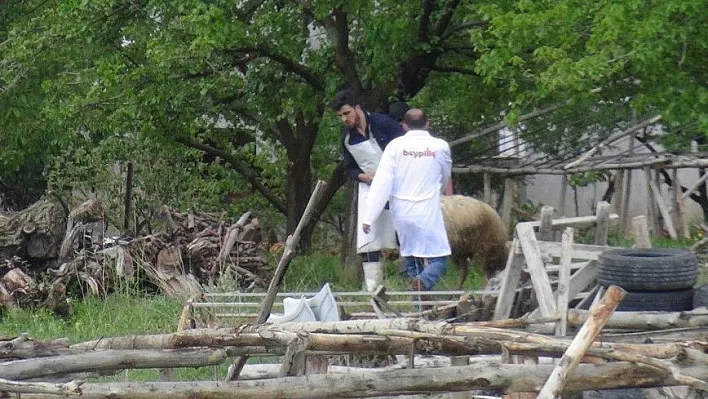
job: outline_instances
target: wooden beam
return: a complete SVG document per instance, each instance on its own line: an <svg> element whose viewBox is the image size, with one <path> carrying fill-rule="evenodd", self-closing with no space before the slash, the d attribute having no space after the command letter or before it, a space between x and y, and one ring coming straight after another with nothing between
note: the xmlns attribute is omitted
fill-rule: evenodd
<svg viewBox="0 0 708 399"><path fill-rule="evenodd" d="M708 178L708 172L705 172L691 187L691 188L681 195L681 199L684 200L687 198L701 186Z"/></svg>
<svg viewBox="0 0 708 399"><path fill-rule="evenodd" d="M672 171L673 184L671 191L673 195L673 213L676 224L677 232L683 236L683 238L690 239L690 234L689 227L686 218L684 205L681 194L681 185L677 168Z"/></svg>
<svg viewBox="0 0 708 399"><path fill-rule="evenodd" d="M626 136L638 130L659 122L662 119L661 114L653 117L632 126L620 132L613 134L592 148L576 160L565 165L563 169L571 169L580 164L586 160L608 144L616 140Z"/></svg>
<svg viewBox="0 0 708 399"><path fill-rule="evenodd" d="M648 229L648 225L646 216L641 215L633 218L632 221L632 228L634 240L635 244L634 247L639 248L652 248L651 240Z"/></svg>
<svg viewBox="0 0 708 399"><path fill-rule="evenodd" d="M554 209L550 206L542 206L540 213L540 226L539 230L538 239L542 241L553 241L553 237L552 224Z"/></svg>
<svg viewBox="0 0 708 399"><path fill-rule="evenodd" d="M483 176L483 188L484 192L483 199L484 197L484 202L490 205L491 205L492 200L491 189L491 178L489 173L484 173Z"/></svg>
<svg viewBox="0 0 708 399"><path fill-rule="evenodd" d="M594 224L597 222L597 215L593 215L591 216L569 217L565 218L561 218L553 219L550 226L554 229L568 227L581 227ZM533 221L524 223L529 223L533 228L539 228L541 223L540 221ZM613 213L609 215L609 221L612 222L619 220L619 216Z"/></svg>
<svg viewBox="0 0 708 399"><path fill-rule="evenodd" d="M537 399L554 399L560 396L572 373L576 369L583 357L594 341L614 311L625 295L625 291L616 286L610 286L606 294L599 305L591 310L591 315L583 325L552 372L550 376L538 394Z"/></svg>
<svg viewBox="0 0 708 399"><path fill-rule="evenodd" d="M556 325L555 336L565 336L567 332L567 316L569 297L570 274L571 274L570 266L572 259L572 253L573 237L574 233L572 228L568 227L563 234L561 241L562 249L560 263L557 289L556 290L557 307L560 318Z"/></svg>
<svg viewBox="0 0 708 399"><path fill-rule="evenodd" d="M654 201L657 205L664 221L665 225L670 237L673 239L677 239L678 237L676 230L673 223L671 215L669 212L667 207L662 198L660 190L655 181L651 180L649 183L651 191L654 197Z"/></svg>
<svg viewBox="0 0 708 399"><path fill-rule="evenodd" d="M507 319L510 317L516 293L516 289L520 278L523 266L523 257L517 253L520 247L519 241L515 238L512 242L505 269L501 287L494 310L493 320L498 320Z"/></svg>
<svg viewBox="0 0 708 399"><path fill-rule="evenodd" d="M604 201L602 201L597 204L597 208L596 213L597 218L595 234L595 245L607 245L608 236L609 228L609 214L611 205Z"/></svg>
<svg viewBox="0 0 708 399"><path fill-rule="evenodd" d="M527 266L537 298L542 317L551 317L555 316L557 311L549 279L545 269L538 243L532 226L527 223L520 223L516 225L516 230L520 245L522 249Z"/></svg>

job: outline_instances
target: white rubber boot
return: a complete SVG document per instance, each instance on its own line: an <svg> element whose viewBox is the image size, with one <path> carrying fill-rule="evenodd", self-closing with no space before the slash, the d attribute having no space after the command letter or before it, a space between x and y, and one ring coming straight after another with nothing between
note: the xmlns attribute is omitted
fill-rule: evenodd
<svg viewBox="0 0 708 399"><path fill-rule="evenodd" d="M363 262L364 280L364 289L369 292L373 292L377 287L383 283L383 263L379 261L380 262Z"/></svg>

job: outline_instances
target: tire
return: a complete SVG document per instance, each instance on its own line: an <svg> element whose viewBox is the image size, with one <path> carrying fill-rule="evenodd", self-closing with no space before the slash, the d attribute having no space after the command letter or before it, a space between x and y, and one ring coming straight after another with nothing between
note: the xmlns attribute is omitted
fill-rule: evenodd
<svg viewBox="0 0 708 399"><path fill-rule="evenodd" d="M693 303L694 289L659 292L637 292L627 291L625 296L616 309L618 311L685 311L693 309Z"/></svg>
<svg viewBox="0 0 708 399"><path fill-rule="evenodd" d="M628 291L663 291L678 290L690 288L696 283L697 273L697 262L695 256L690 252L682 250L663 248L652 248L648 249L614 249L603 252L598 259L598 282L604 286L617 285Z"/></svg>
<svg viewBox="0 0 708 399"><path fill-rule="evenodd" d="M708 307L708 284L705 284L695 289L693 304L694 309L701 307Z"/></svg>

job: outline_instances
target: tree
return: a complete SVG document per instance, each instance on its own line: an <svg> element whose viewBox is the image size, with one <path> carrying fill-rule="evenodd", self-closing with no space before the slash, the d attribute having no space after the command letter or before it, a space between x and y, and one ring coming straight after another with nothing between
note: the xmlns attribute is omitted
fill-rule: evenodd
<svg viewBox="0 0 708 399"><path fill-rule="evenodd" d="M38 98L31 104L62 128L79 133L94 143L113 137L178 143L224 161L276 209L286 215L288 233L293 231L308 200L315 178L328 177L330 190L317 207L317 216L321 214L345 179L338 161L338 125L327 108L327 101L338 87L347 86L360 91L368 108L385 109L390 98L411 99L423 89L433 73L473 74L463 66L472 64L478 55L469 47L469 30L479 27L463 20L461 13L469 1L329 1L149 1L99 0L88 2L37 1L5 1L1 7L17 7L19 11L3 45L3 62L41 71L39 80L45 100ZM3 80L16 88L28 76L8 71ZM56 61L58 70L43 70L46 60ZM312 223L302 235L306 243L312 230ZM36 138L39 128L27 130Z"/></svg>

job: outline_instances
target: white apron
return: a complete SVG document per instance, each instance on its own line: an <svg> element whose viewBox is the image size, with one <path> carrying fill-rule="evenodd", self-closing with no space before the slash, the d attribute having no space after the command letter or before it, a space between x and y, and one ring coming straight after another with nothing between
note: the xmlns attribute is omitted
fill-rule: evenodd
<svg viewBox="0 0 708 399"><path fill-rule="evenodd" d="M390 209L384 209L379 218L372 224L370 234L365 234L362 229L361 215L363 215L369 192L370 185L359 181L358 190L357 227L357 253L375 252L385 248L396 248L396 238L392 215ZM374 174L378 166L381 156L383 152L373 135L369 131L369 139L360 143L353 145L349 144L349 133L346 134L344 143L347 149L363 172L372 175Z"/></svg>

